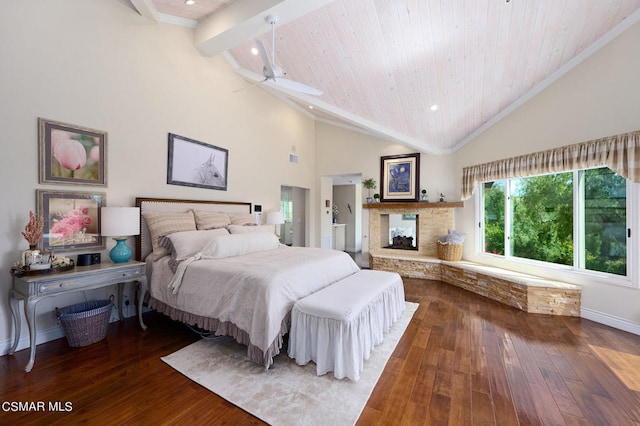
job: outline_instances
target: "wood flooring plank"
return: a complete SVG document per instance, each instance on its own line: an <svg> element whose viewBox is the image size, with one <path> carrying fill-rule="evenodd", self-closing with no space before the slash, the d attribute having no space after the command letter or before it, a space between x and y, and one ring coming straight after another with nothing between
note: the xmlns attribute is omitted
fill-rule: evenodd
<svg viewBox="0 0 640 426"><path fill-rule="evenodd" d="M422 364L417 374L414 386L410 398L411 402L417 405L428 406L432 397L436 373L436 367L428 364Z"/></svg>
<svg viewBox="0 0 640 426"><path fill-rule="evenodd" d="M491 395L471 390L471 410L472 422L466 424L481 425L496 425L498 420L501 425L517 424L517 420L514 415L511 419L507 418L499 417L494 410Z"/></svg>
<svg viewBox="0 0 640 426"><path fill-rule="evenodd" d="M596 405L593 395L585 384L581 382L565 381L570 391L572 396L576 402L588 424L601 425L605 425L610 424L605 416Z"/></svg>
<svg viewBox="0 0 640 426"><path fill-rule="evenodd" d="M450 409L448 417L448 423L455 425L467 425L472 424L472 414L471 409L472 405L471 394L471 379L468 373L457 371L453 371L452 378L450 404Z"/></svg>
<svg viewBox="0 0 640 426"><path fill-rule="evenodd" d="M397 358L391 357L386 366L384 371L378 381L367 403L368 406L381 412L384 411L385 406L389 404L390 393L386 391L394 386L400 376L400 372L404 364L403 360Z"/></svg>
<svg viewBox="0 0 640 426"><path fill-rule="evenodd" d="M520 425L541 425L542 423L535 406L532 395L524 374L521 368L512 364L505 365L506 375L509 382L515 410Z"/></svg>
<svg viewBox="0 0 640 426"><path fill-rule="evenodd" d="M507 376L505 367L504 360L500 355L500 343L494 331L485 330L483 333L487 354L494 354L487 357L487 364L489 387L489 393L494 409L494 418L498 421L505 424L518 424L518 419L516 409L511 390L511 385Z"/></svg>
<svg viewBox="0 0 640 426"><path fill-rule="evenodd" d="M430 420L428 410L428 405L422 404L418 404L410 400L406 405L405 412L402 417L401 421L395 423L405 426L430 425Z"/></svg>
<svg viewBox="0 0 640 426"><path fill-rule="evenodd" d="M529 383L533 403L536 408L538 416L545 425L564 425L564 418L557 405L552 393L550 391L547 386L543 385L542 386L534 383Z"/></svg>

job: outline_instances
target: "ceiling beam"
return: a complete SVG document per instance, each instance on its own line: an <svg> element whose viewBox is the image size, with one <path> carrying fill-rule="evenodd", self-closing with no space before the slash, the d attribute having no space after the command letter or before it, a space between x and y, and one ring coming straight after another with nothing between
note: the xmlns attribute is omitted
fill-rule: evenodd
<svg viewBox="0 0 640 426"><path fill-rule="evenodd" d="M138 12L142 16L156 23L160 22L159 21L159 13L151 0L130 0L132 4Z"/></svg>
<svg viewBox="0 0 640 426"><path fill-rule="evenodd" d="M207 56L215 56L244 42L252 39L270 30L271 26L266 17L274 14L278 19L278 25L284 24L330 3L335 0L265 0L261 1L249 0L237 0L222 10L201 21L195 29L195 44L199 51Z"/></svg>

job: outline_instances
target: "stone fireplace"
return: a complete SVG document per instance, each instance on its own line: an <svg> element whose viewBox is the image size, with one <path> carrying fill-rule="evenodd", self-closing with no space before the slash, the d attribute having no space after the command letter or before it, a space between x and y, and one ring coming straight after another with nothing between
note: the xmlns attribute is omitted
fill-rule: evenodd
<svg viewBox="0 0 640 426"><path fill-rule="evenodd" d="M418 250L418 231L419 216L416 214L390 214L382 213L380 216L381 225L380 226L380 240L381 248L385 248L399 250ZM385 241L385 234L387 237Z"/></svg>
<svg viewBox="0 0 640 426"><path fill-rule="evenodd" d="M362 207L369 210L369 246L370 268L375 269L388 270L397 272L404 276L439 279L439 262L437 258L437 241L439 236L447 234L448 229L454 229L454 209L463 207L463 202L399 202L395 203L376 203L366 204ZM412 232L417 246L410 250L401 250L389 247L390 229L394 228L393 223L394 214L406 218L415 216L415 226Z"/></svg>

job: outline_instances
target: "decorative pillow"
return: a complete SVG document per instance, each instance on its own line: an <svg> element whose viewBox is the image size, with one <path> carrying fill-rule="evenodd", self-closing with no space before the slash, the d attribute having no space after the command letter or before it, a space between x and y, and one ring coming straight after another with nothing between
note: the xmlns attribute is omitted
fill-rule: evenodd
<svg viewBox="0 0 640 426"><path fill-rule="evenodd" d="M151 260L155 260L170 253L168 249L160 245L160 238L161 238L176 232L187 231L192 231L196 230L195 220L192 212L190 211L183 213L178 213L156 212L148 211L142 213L149 229L153 249L153 253L147 257Z"/></svg>
<svg viewBox="0 0 640 426"><path fill-rule="evenodd" d="M252 214L248 213L229 213L230 220L232 225L239 225L243 226L250 225L256 225L256 219Z"/></svg>
<svg viewBox="0 0 640 426"><path fill-rule="evenodd" d="M279 246L279 242L276 236L272 233L267 233L259 232L257 233L233 234L232 235L215 237L206 245L202 251L202 258L209 258L216 259L243 255L255 252L275 249Z"/></svg>
<svg viewBox="0 0 640 426"><path fill-rule="evenodd" d="M171 250L171 255L175 260L180 261L192 256L201 251L210 242L213 237L224 236L230 235L226 229L222 228L220 229L202 230L177 232L161 238L161 245Z"/></svg>
<svg viewBox="0 0 640 426"><path fill-rule="evenodd" d="M463 244L464 241L466 236L466 233L464 233L449 229L448 232L448 242L452 244Z"/></svg>
<svg viewBox="0 0 640 426"><path fill-rule="evenodd" d="M251 226L229 225L227 228L231 234L255 233L274 233L274 225L263 225L257 226L259 225Z"/></svg>
<svg viewBox="0 0 640 426"><path fill-rule="evenodd" d="M227 213L219 212L209 212L196 210L192 210L195 216L196 226L198 230L206 230L211 229L224 228L232 223L229 216Z"/></svg>
<svg viewBox="0 0 640 426"><path fill-rule="evenodd" d="M178 232L165 236L160 239L160 245L166 248L170 251L169 267L175 272L180 262L194 255L202 250L213 237L230 235L228 231L224 228L216 229Z"/></svg>

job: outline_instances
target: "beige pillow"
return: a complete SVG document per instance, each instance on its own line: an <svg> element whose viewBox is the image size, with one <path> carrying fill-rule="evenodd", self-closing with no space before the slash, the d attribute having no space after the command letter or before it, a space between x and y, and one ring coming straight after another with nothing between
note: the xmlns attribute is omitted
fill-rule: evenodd
<svg viewBox="0 0 640 426"><path fill-rule="evenodd" d="M211 229L224 228L232 223L227 213L219 212L209 212L196 210L192 210L195 216L196 226L198 230L206 230Z"/></svg>
<svg viewBox="0 0 640 426"><path fill-rule="evenodd" d="M274 225L251 226L229 225L227 228L231 234L235 234L252 233L264 232L274 234Z"/></svg>
<svg viewBox="0 0 640 426"><path fill-rule="evenodd" d="M172 213L147 211L142 213L149 229L153 250L150 259L155 260L170 253L169 250L161 246L160 241L161 238L176 232L187 231L195 231L196 227L193 213L190 211L183 213Z"/></svg>
<svg viewBox="0 0 640 426"><path fill-rule="evenodd" d="M256 218L250 213L230 213L229 215L232 225L238 225L242 226L247 225L256 225Z"/></svg>

